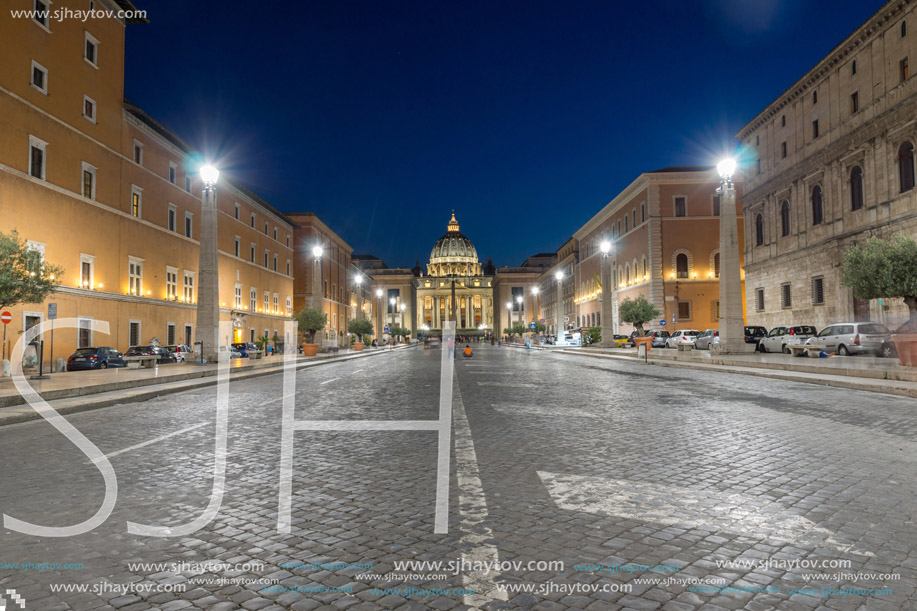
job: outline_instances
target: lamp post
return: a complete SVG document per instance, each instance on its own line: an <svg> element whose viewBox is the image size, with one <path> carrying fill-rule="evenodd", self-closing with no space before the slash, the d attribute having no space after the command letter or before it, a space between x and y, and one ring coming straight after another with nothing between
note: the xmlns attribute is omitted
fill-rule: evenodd
<svg viewBox="0 0 917 611"><path fill-rule="evenodd" d="M361 287L363 279L362 275L358 274L354 277L353 281L357 288L358 294L358 300L362 303L362 292ZM356 318L356 311L358 308L354 307L352 310L352 318ZM358 307L362 313L362 304Z"/></svg>
<svg viewBox="0 0 917 611"><path fill-rule="evenodd" d="M563 321L563 307L562 284L564 276L564 272L562 270L558 270L555 274L555 278L557 282L557 305L556 309L557 313L556 328L556 339L555 344L560 344L564 341L565 335L565 327Z"/></svg>
<svg viewBox="0 0 917 611"><path fill-rule="evenodd" d="M508 310L508 323L507 327L511 329L513 324L512 317L512 309L513 305L512 301L509 301L505 303Z"/></svg>
<svg viewBox="0 0 917 611"><path fill-rule="evenodd" d="M614 344L613 336L612 313L612 296L613 288L611 285L609 258L611 247L611 243L607 240L600 243L600 249L602 254L601 265L601 288L602 292L601 315L601 347L612 347Z"/></svg>
<svg viewBox="0 0 917 611"><path fill-rule="evenodd" d="M313 282L310 307L323 311L322 272L322 263L323 249L321 245L317 244L312 248L313 264L313 272L312 276ZM322 328L320 345L324 345L325 332Z"/></svg>
<svg viewBox="0 0 917 611"><path fill-rule="evenodd" d="M402 328L406 328L405 325L405 317L406 305L403 301L399 306L401 315L400 319L400 323L399 326Z"/></svg>
<svg viewBox="0 0 917 611"><path fill-rule="evenodd" d="M378 324L377 328L378 340L378 345L381 346L381 342L383 334L384 323L382 307L382 299L384 291L381 287L376 289L376 294L378 302Z"/></svg>
<svg viewBox="0 0 917 611"><path fill-rule="evenodd" d="M217 362L221 343L219 335L219 284L218 261L218 222L215 186L220 172L212 166L206 165L200 168L200 174L203 184L200 229L197 310L196 315L197 337L201 345L201 358L198 362Z"/></svg>
<svg viewBox="0 0 917 611"><path fill-rule="evenodd" d="M725 159L716 164L721 180L717 193L720 197L720 276L719 280L720 302L719 330L720 340L716 346L719 352L726 353L744 352L744 320L742 312L738 232L737 228L736 195L732 177L736 169L736 162L732 159Z"/></svg>
<svg viewBox="0 0 917 611"><path fill-rule="evenodd" d="M394 327L395 323L396 300L393 296L389 301L391 313L391 326Z"/></svg>

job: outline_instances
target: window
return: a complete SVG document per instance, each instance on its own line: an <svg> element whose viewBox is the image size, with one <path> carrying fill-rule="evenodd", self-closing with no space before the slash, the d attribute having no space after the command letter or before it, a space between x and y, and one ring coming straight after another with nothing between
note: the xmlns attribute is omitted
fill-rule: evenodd
<svg viewBox="0 0 917 611"><path fill-rule="evenodd" d="M234 218L237 220L241 219L240 218L240 206L237 202L234 205Z"/></svg>
<svg viewBox="0 0 917 611"><path fill-rule="evenodd" d="M716 253L714 256L714 277L719 279L720 275L720 253Z"/></svg>
<svg viewBox="0 0 917 611"><path fill-rule="evenodd" d="M96 122L96 101L91 98L87 95L83 95L83 118L94 123Z"/></svg>
<svg viewBox="0 0 917 611"><path fill-rule="evenodd" d="M191 177L186 175L185 178L185 190L189 193L190 193L192 188L191 181Z"/></svg>
<svg viewBox="0 0 917 611"><path fill-rule="evenodd" d="M904 142L899 149L898 156L900 192L906 192L913 188L915 184L914 167L914 146L909 142Z"/></svg>
<svg viewBox="0 0 917 611"><path fill-rule="evenodd" d="M176 344L176 327L175 323L167 323L167 345L172 345Z"/></svg>
<svg viewBox="0 0 917 611"><path fill-rule="evenodd" d="M291 264L290 260L287 260L286 263L286 275L289 276L291 275Z"/></svg>
<svg viewBox="0 0 917 611"><path fill-rule="evenodd" d="M790 231L790 207L788 201L784 201L781 205L780 213L781 221L781 236L785 237L789 235Z"/></svg>
<svg viewBox="0 0 917 611"><path fill-rule="evenodd" d="M822 188L818 184L813 188L811 196L812 214L812 225L818 225L822 223L824 219L823 214L824 209Z"/></svg>
<svg viewBox="0 0 917 611"><path fill-rule="evenodd" d="M177 300L177 280L178 272L177 268L167 267L166 270L166 295L168 300ZM170 345L175 342L169 342Z"/></svg>
<svg viewBox="0 0 917 611"><path fill-rule="evenodd" d="M177 212L176 208L174 204L169 204L168 211L167 223L167 227L169 231L176 231L177 216Z"/></svg>
<svg viewBox="0 0 917 611"><path fill-rule="evenodd" d="M290 237L288 234L286 237L286 245L288 249L290 246Z"/></svg>
<svg viewBox="0 0 917 611"><path fill-rule="evenodd" d="M279 296L276 292L273 295L273 309L274 313L279 313Z"/></svg>
<svg viewBox="0 0 917 611"><path fill-rule="evenodd" d="M94 256L90 255L81 254L80 259L80 287L86 289L93 288L94 258Z"/></svg>
<svg viewBox="0 0 917 611"><path fill-rule="evenodd" d="M192 238L192 220L193 216L191 212L185 211L185 237Z"/></svg>
<svg viewBox="0 0 917 611"><path fill-rule="evenodd" d="M686 199L683 197L676 197L674 201L674 208L676 217L682 217L686 216Z"/></svg>
<svg viewBox="0 0 917 611"><path fill-rule="evenodd" d="M256 247L255 243L251 243L250 246L250 261L251 263L255 263L256 253Z"/></svg>
<svg viewBox="0 0 917 611"><path fill-rule="evenodd" d="M30 135L29 174L33 177L44 181L46 175L45 168L46 153L47 143L33 136Z"/></svg>
<svg viewBox="0 0 917 611"><path fill-rule="evenodd" d="M35 274L40 274L43 268L45 249L45 244L29 240L27 241L26 264L26 268L31 272Z"/></svg>
<svg viewBox="0 0 917 611"><path fill-rule="evenodd" d="M143 144L136 140L134 140L133 147L133 159L136 164L141 165L143 164Z"/></svg>
<svg viewBox="0 0 917 611"><path fill-rule="evenodd" d="M855 59L851 61L851 75L855 75L857 72L857 63Z"/></svg>
<svg viewBox="0 0 917 611"><path fill-rule="evenodd" d="M194 300L194 273L189 271L185 271L183 281L183 300L187 303L192 303Z"/></svg>
<svg viewBox="0 0 917 611"><path fill-rule="evenodd" d="M816 89L813 93L812 97L813 105L818 103L818 93Z"/></svg>
<svg viewBox="0 0 917 611"><path fill-rule="evenodd" d="M850 97L851 103L851 114L857 113L859 109L858 92L853 92Z"/></svg>
<svg viewBox="0 0 917 611"><path fill-rule="evenodd" d="M132 320L129 323L129 347L137 346L140 345L141 339L141 325L140 321Z"/></svg>
<svg viewBox="0 0 917 611"><path fill-rule="evenodd" d="M909 78L908 58L906 57L899 61L899 73L901 83Z"/></svg>
<svg viewBox="0 0 917 611"><path fill-rule="evenodd" d="M177 165L172 162L169 162L169 168L168 179L171 184L176 184L177 176Z"/></svg>
<svg viewBox="0 0 917 611"><path fill-rule="evenodd" d="M617 235L620 236L622 235L621 226L621 222L619 219L617 222Z"/></svg>
<svg viewBox="0 0 917 611"><path fill-rule="evenodd" d="M822 276L817 276L812 278L812 301L813 305L824 305L824 280Z"/></svg>
<svg viewBox="0 0 917 611"><path fill-rule="evenodd" d="M139 218L142 216L142 189L132 184L131 191L131 197L129 207L129 211L132 216Z"/></svg>
<svg viewBox="0 0 917 611"><path fill-rule="evenodd" d="M864 204L863 181L862 170L858 165L851 169L850 178L850 185L851 207L852 210L858 210L862 208Z"/></svg>
<svg viewBox="0 0 917 611"><path fill-rule="evenodd" d="M764 297L765 296L763 288L757 288L755 291L755 295L756 311L763 311L765 302Z"/></svg>
<svg viewBox="0 0 917 611"><path fill-rule="evenodd" d="M787 156L787 144L784 140L781 144L781 152L782 158L786 158Z"/></svg>
<svg viewBox="0 0 917 611"><path fill-rule="evenodd" d="M791 285L788 283L782 283L781 286L781 308L789 308L792 306L791 291Z"/></svg>
<svg viewBox="0 0 917 611"><path fill-rule="evenodd" d="M252 313L256 311L257 303L257 289L254 287L250 287L250 298L249 309Z"/></svg>
<svg viewBox="0 0 917 611"><path fill-rule="evenodd" d="M641 204L640 208L641 212L641 222L645 222L646 221L645 208L645 204Z"/></svg>
<svg viewBox="0 0 917 611"><path fill-rule="evenodd" d="M47 69L36 62L32 60L31 65L31 74L30 81L32 86L43 94L47 95L48 93L47 87L48 77Z"/></svg>
<svg viewBox="0 0 917 611"><path fill-rule="evenodd" d="M637 225L636 214L636 209L632 209L632 223L633 227L636 227Z"/></svg>
<svg viewBox="0 0 917 611"><path fill-rule="evenodd" d="M143 264L141 259L129 258L129 291L131 295L136 295L138 296L143 294L142 276L143 268Z"/></svg>
<svg viewBox="0 0 917 611"><path fill-rule="evenodd" d="M84 57L89 63L95 67L98 67L98 50L99 40L87 32L84 32Z"/></svg>
<svg viewBox="0 0 917 611"><path fill-rule="evenodd" d="M83 318L82 317L78 319L78 348L88 348L92 346L92 334L91 319Z"/></svg>
<svg viewBox="0 0 917 611"><path fill-rule="evenodd" d="M276 242L278 236L277 229L275 226L273 229L273 238Z"/></svg>
<svg viewBox="0 0 917 611"><path fill-rule="evenodd" d="M625 215L624 222L624 231L626 234L629 230L629 218L626 216Z"/></svg>
<svg viewBox="0 0 917 611"><path fill-rule="evenodd" d="M813 138L818 138L819 136L819 123L817 119L812 121L812 128Z"/></svg>
<svg viewBox="0 0 917 611"><path fill-rule="evenodd" d="M757 174L760 175L761 173L761 161L762 160L758 159L756 161L757 170Z"/></svg>
<svg viewBox="0 0 917 611"><path fill-rule="evenodd" d="M193 339L192 326L191 324L185 324L184 329L184 344L188 346L192 346Z"/></svg>
<svg viewBox="0 0 917 611"><path fill-rule="evenodd" d="M720 317L720 300L714 300L711 307L712 313L712 318L713 322L718 322Z"/></svg>
<svg viewBox="0 0 917 611"><path fill-rule="evenodd" d="M253 229L255 227L256 215L253 213L251 213L250 218L250 225Z"/></svg>
<svg viewBox="0 0 917 611"><path fill-rule="evenodd" d="M49 4L41 0L35 0L33 6L33 18L35 22L42 26L45 30L49 30Z"/></svg>
<svg viewBox="0 0 917 611"><path fill-rule="evenodd" d="M242 284L235 284L234 291L234 309L239 310L242 308Z"/></svg>
<svg viewBox="0 0 917 611"><path fill-rule="evenodd" d="M269 231L269 223L265 221L264 226L264 234L267 235L268 235Z"/></svg>
<svg viewBox="0 0 917 611"><path fill-rule="evenodd" d="M286 315L288 316L292 316L292 299L290 296L286 296Z"/></svg>
<svg viewBox="0 0 917 611"><path fill-rule="evenodd" d="M263 296L263 313L269 313L270 305L270 295L268 291L264 291Z"/></svg>
<svg viewBox="0 0 917 611"><path fill-rule="evenodd" d="M88 199L95 199L96 193L96 174L97 168L85 162L82 162L82 183L81 192L82 196Z"/></svg>
<svg viewBox="0 0 917 611"><path fill-rule="evenodd" d="M677 305L678 313L678 321L686 321L691 319L691 301L679 301Z"/></svg>
<svg viewBox="0 0 917 611"><path fill-rule="evenodd" d="M720 198L717 194L713 198L713 216L720 216Z"/></svg>
<svg viewBox="0 0 917 611"><path fill-rule="evenodd" d="M240 257L241 247L241 240L240 236L235 236L234 239L234 256L239 257Z"/></svg>
<svg viewBox="0 0 917 611"><path fill-rule="evenodd" d="M681 253L676 256L676 272L677 278L689 278L689 263L687 255L685 253Z"/></svg>
<svg viewBox="0 0 917 611"><path fill-rule="evenodd" d="M781 120L781 127L785 127L786 125L786 119L785 115L782 115Z"/></svg>
<svg viewBox="0 0 917 611"><path fill-rule="evenodd" d="M900 37L904 38L907 34L907 28L906 21L903 20L900 25Z"/></svg>
<svg viewBox="0 0 917 611"><path fill-rule="evenodd" d="M269 268L269 252L266 248L264 251L264 266L265 268Z"/></svg>
<svg viewBox="0 0 917 611"><path fill-rule="evenodd" d="M273 271L278 271L278 256L274 253L273 260Z"/></svg>
<svg viewBox="0 0 917 611"><path fill-rule="evenodd" d="M764 228L763 217L760 213L756 215L755 226L756 246L761 246L764 242Z"/></svg>

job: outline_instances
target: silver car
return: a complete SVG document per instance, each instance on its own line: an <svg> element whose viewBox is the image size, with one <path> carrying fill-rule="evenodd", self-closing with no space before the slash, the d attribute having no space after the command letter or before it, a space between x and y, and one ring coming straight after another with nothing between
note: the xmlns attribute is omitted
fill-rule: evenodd
<svg viewBox="0 0 917 611"><path fill-rule="evenodd" d="M868 322L853 322L849 323L836 323L824 328L815 336L807 340L806 344L829 354L834 353L843 356L868 353L883 356L890 343L890 331L886 326L880 323Z"/></svg>
<svg viewBox="0 0 917 611"><path fill-rule="evenodd" d="M766 336L761 338L758 345L759 352L782 352L787 354L791 353L788 347L790 345L805 343L806 340L816 335L816 328L811 325L789 325L785 326L778 326L771 329Z"/></svg>
<svg viewBox="0 0 917 611"><path fill-rule="evenodd" d="M699 350L709 350L711 346L719 343L719 334L717 329L707 329L700 334L695 341L695 348Z"/></svg>
<svg viewBox="0 0 917 611"><path fill-rule="evenodd" d="M677 348L678 344L693 344L700 332L696 330L679 330L673 332L669 338L667 338L665 344L667 348Z"/></svg>

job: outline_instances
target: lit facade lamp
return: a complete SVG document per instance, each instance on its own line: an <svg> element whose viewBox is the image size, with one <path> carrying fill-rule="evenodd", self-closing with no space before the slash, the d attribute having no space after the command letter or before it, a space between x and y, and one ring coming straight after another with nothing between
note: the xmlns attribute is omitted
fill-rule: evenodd
<svg viewBox="0 0 917 611"><path fill-rule="evenodd" d="M203 184L201 212L199 250L198 294L196 314L196 326L197 340L201 345L201 359L195 359L196 362L217 362L219 355L219 347L221 343L219 335L219 290L218 245L218 223L216 186L220 172L213 166L208 164L201 167L199 173Z"/></svg>
<svg viewBox="0 0 917 611"><path fill-rule="evenodd" d="M719 344L714 345L715 350L725 353L745 352L744 333L744 321L741 298L741 283L736 205L736 192L732 178L737 168L736 160L729 158L720 161L716 166L721 180L717 193L720 198L720 268L719 289L720 293Z"/></svg>
<svg viewBox="0 0 917 611"><path fill-rule="evenodd" d="M610 255L612 248L611 241L605 240L600 243L600 250L602 254L601 261L601 287L602 291L601 302L601 347L614 347L612 312L612 299L613 289L611 276Z"/></svg>

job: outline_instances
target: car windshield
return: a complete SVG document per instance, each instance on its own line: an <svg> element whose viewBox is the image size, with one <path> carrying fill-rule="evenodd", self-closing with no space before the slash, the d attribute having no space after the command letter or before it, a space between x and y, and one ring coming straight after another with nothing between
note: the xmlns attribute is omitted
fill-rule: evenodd
<svg viewBox="0 0 917 611"><path fill-rule="evenodd" d="M804 334L815 335L816 331L815 327L808 325L799 326L793 327L794 334Z"/></svg>
<svg viewBox="0 0 917 611"><path fill-rule="evenodd" d="M95 348L80 348L75 351L73 355L80 356L85 356L95 354L98 350Z"/></svg>
<svg viewBox="0 0 917 611"><path fill-rule="evenodd" d="M888 334L889 332L888 328L885 325L877 323L870 323L866 324L861 324L859 328L859 333L870 334Z"/></svg>

